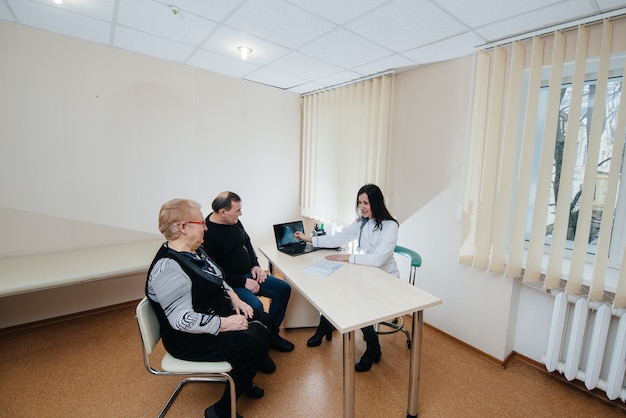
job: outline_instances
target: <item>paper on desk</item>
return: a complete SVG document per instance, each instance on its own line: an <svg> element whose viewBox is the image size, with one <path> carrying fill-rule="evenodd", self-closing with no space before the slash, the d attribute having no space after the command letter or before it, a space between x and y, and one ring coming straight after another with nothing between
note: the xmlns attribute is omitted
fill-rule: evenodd
<svg viewBox="0 0 626 418"><path fill-rule="evenodd" d="M331 274L342 266L343 263L326 260L318 260L301 271L302 273L307 274L323 277L325 277Z"/></svg>

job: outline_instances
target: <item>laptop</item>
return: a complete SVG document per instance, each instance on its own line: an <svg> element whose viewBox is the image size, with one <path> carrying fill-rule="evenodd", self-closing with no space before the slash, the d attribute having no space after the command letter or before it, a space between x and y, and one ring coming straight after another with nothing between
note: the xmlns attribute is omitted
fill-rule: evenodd
<svg viewBox="0 0 626 418"><path fill-rule="evenodd" d="M288 255L295 256L318 250L319 248L311 246L313 245L295 238L295 232L299 231L304 233L303 222L300 220L286 223L277 224L273 226L277 247L278 250Z"/></svg>

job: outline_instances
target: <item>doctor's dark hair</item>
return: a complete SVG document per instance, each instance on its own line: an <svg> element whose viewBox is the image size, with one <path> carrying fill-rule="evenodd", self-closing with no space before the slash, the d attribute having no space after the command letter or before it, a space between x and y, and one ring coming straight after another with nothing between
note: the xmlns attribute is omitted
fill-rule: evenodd
<svg viewBox="0 0 626 418"><path fill-rule="evenodd" d="M395 220L386 207L383 194L380 188L374 184L366 184L359 189L356 200L356 209L359 214L358 204L359 196L364 193L368 196L373 219L376 221L376 229L381 228L383 220L390 220L395 222L399 225L396 219Z"/></svg>
<svg viewBox="0 0 626 418"><path fill-rule="evenodd" d="M213 200L212 205L212 209L214 213L218 213L222 209L229 211L232 207L232 202L241 202L240 196L233 192L227 191L229 192L224 192L219 195Z"/></svg>

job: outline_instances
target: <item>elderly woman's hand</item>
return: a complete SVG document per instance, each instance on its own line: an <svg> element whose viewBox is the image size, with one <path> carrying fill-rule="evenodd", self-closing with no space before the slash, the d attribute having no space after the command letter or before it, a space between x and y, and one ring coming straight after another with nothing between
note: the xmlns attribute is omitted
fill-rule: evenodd
<svg viewBox="0 0 626 418"><path fill-rule="evenodd" d="M248 329L248 320L242 315L232 315L227 317L222 317L221 320L220 332L233 331L240 331Z"/></svg>
<svg viewBox="0 0 626 418"><path fill-rule="evenodd" d="M247 318L252 318L254 314L253 308L245 302L240 299L234 291L228 291L229 295L230 295L233 307L237 313Z"/></svg>

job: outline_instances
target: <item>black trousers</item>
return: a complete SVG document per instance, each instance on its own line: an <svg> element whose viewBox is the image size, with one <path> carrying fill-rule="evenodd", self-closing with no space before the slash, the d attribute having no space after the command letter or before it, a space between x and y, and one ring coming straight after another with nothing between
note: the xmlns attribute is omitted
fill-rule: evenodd
<svg viewBox="0 0 626 418"><path fill-rule="evenodd" d="M237 398L250 387L261 363L267 355L270 343L270 334L268 330L270 326L269 317L265 311L254 310L254 316L249 321L249 328L244 331L237 331L221 332L217 335L202 334L188 335L187 344L183 352L176 353L168 350L173 356L192 361L228 361L232 367L230 374L234 381ZM230 388L228 384L221 398L215 405L216 411L220 416L229 416L230 410ZM190 336L194 340L189 340Z"/></svg>

